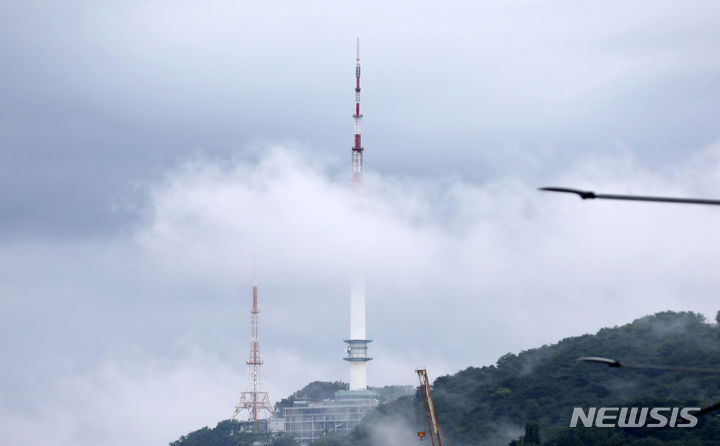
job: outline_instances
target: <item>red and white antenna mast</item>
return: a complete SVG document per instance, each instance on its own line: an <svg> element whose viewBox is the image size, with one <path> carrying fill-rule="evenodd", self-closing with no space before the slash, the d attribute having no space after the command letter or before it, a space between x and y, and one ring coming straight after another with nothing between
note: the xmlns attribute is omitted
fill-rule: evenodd
<svg viewBox="0 0 720 446"><path fill-rule="evenodd" d="M360 94L361 90L360 83L361 70L359 50L359 37L357 43L356 70L356 81L355 94L356 100L355 113L353 116L355 125L354 140L354 145L352 149L352 183L354 188L358 189L362 189L363 183L363 148L361 142L361 121L363 116L360 112Z"/></svg>
<svg viewBox="0 0 720 446"><path fill-rule="evenodd" d="M255 430L257 431L257 422L261 417L261 413L266 410L270 417L273 413L273 408L270 402L268 392L264 390L261 374L261 368L263 363L260 352L260 345L258 335L258 296L256 283L253 280L253 301L251 313L251 334L250 353L249 358L246 362L248 365L248 379L239 403L236 407L233 415L231 419L237 418L241 411L246 410L250 413L248 420L255 422Z"/></svg>

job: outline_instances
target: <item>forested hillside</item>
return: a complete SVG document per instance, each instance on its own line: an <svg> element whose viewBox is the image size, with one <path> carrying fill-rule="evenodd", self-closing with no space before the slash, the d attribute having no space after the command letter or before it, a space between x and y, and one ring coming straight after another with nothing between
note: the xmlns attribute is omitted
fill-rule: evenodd
<svg viewBox="0 0 720 446"><path fill-rule="evenodd" d="M568 428L573 407L706 407L720 402L720 375L609 367L600 364L578 363L577 358L583 356L603 356L626 362L714 368L720 368L720 327L715 322L707 323L701 315L688 312L665 312L642 318L624 326L602 329L597 333L568 338L554 344L502 356L493 366L470 367L453 375L439 377L434 381L433 393L443 435L450 446L486 445L605 446L715 446L720 444L720 418L715 414L702 417L697 427L685 429ZM382 405L368 414L349 439L329 437L316 442L317 446L382 446L431 444L427 438L421 443L416 436L417 430L426 430L423 408L413 396L404 396ZM171 446L238 446L252 443L251 434L232 435L233 425L223 421L214 429L205 428L182 437ZM314 382L278 403L279 408L298 398L322 399L331 397L335 390L346 388L344 383ZM398 386L379 389L387 395L402 393ZM294 444L290 439L278 439L276 445Z"/></svg>
<svg viewBox="0 0 720 446"><path fill-rule="evenodd" d="M614 445L619 441L633 445L720 445L720 428L717 415L705 417L697 428L656 430L607 428L603 429L568 428L573 407L608 406L697 406L704 407L720 402L720 375L608 367L600 364L578 363L577 358L583 356L601 356L638 363L720 368L720 329L716 323L706 323L701 314L666 312L642 318L620 327L602 329L596 334L567 338L555 344L503 356L492 366L468 368L453 375L439 377L434 381L433 391L442 431L451 446L472 445L504 445L522 435L527 422L537 423L546 445ZM390 444L384 437L408 439L419 426L415 398L404 398L380 408L365 419L352 436L353 444L360 446ZM642 440L633 439L633 435L652 435ZM379 433L376 426L383 426Z"/></svg>

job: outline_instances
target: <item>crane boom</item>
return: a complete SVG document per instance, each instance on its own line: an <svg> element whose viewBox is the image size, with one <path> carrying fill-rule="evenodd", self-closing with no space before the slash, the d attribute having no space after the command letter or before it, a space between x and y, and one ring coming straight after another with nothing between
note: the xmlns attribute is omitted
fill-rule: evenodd
<svg viewBox="0 0 720 446"><path fill-rule="evenodd" d="M432 398L432 394L429 380L426 369L416 369L420 383L420 390L423 398L425 410L431 441L433 446L442 446L442 440L440 434L439 426L434 405ZM418 433L421 439L425 435L420 435L423 433Z"/></svg>

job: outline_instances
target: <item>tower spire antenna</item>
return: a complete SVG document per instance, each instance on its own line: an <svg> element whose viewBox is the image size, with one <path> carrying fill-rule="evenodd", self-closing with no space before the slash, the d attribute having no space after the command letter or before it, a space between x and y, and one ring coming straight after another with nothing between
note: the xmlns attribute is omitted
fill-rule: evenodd
<svg viewBox="0 0 720 446"><path fill-rule="evenodd" d="M252 266L252 283L253 287L256 287L257 283L257 256L256 251L254 246L253 245Z"/></svg>
<svg viewBox="0 0 720 446"><path fill-rule="evenodd" d="M361 90L360 83L361 69L359 47L359 37L357 43L356 72L355 101L355 112L353 116L355 125L354 140L354 145L352 148L352 180L353 188L358 192L362 190L363 186L363 149L361 139L361 121L363 116L360 112L360 94Z"/></svg>

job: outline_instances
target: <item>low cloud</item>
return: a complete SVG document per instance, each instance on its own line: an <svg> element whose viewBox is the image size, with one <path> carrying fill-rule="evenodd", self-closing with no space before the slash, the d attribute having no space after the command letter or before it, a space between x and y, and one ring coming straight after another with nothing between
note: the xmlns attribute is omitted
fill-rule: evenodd
<svg viewBox="0 0 720 446"><path fill-rule="evenodd" d="M537 185L512 176L477 184L451 177L407 178L367 174L365 208L355 206L345 176L333 165L281 146L268 146L255 158L214 159L198 157L166 172L162 178L148 184L133 225L110 237L61 243L40 240L3 245L0 260L3 314L0 332L7 358L0 395L1 427L15 445L51 442L61 445L110 444L161 444L230 415L244 385L249 336L250 285L254 267L260 288L261 328L266 384L276 401L311 381L346 379L342 340L348 335L349 270L359 264L367 276L368 329L374 361L369 364L369 385L414 384L416 365L426 366L433 377L473 365L493 364L500 354L530 348L662 310L691 310L714 316L713 294L720 284L713 268L720 243L716 230L717 208L591 201L537 192ZM552 185L571 186L605 192L713 196L720 187L718 147L713 145L683 164L657 171L638 167L629 152L617 157L584 161L554 180Z"/></svg>

